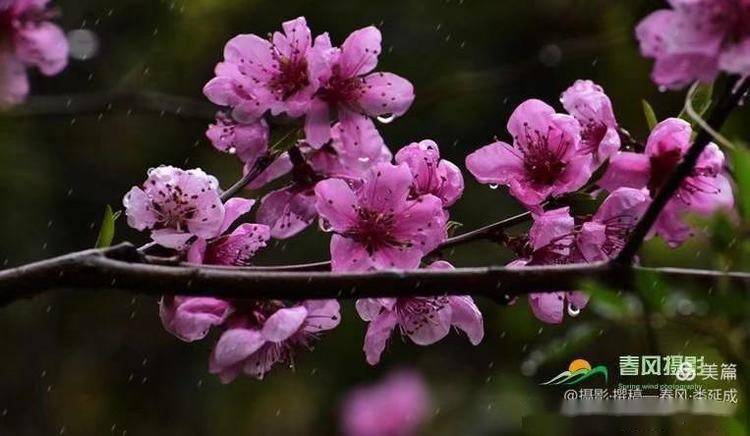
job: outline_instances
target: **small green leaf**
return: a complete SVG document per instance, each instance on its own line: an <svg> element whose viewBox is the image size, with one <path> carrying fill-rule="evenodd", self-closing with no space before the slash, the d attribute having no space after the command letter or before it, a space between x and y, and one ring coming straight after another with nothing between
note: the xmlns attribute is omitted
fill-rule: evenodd
<svg viewBox="0 0 750 436"><path fill-rule="evenodd" d="M733 174L738 187L739 193L736 197L739 201L743 218L747 221L750 220L750 150L740 144L733 151L733 159L734 169Z"/></svg>
<svg viewBox="0 0 750 436"><path fill-rule="evenodd" d="M692 106L697 115L702 116L708 110L712 103L713 87L713 83L704 84L702 83L693 87L686 99ZM679 118L683 119L691 123L695 127L697 122L687 113L687 109L684 107L679 116Z"/></svg>
<svg viewBox="0 0 750 436"><path fill-rule="evenodd" d="M654 110L647 100L642 100L642 103L644 114L650 131L658 124L658 119L656 115Z"/></svg>
<svg viewBox="0 0 750 436"><path fill-rule="evenodd" d="M108 204L105 209L99 233L95 245L96 248L105 248L110 246L113 240L115 232L115 220L119 217L121 213L120 211L113 213L112 209Z"/></svg>

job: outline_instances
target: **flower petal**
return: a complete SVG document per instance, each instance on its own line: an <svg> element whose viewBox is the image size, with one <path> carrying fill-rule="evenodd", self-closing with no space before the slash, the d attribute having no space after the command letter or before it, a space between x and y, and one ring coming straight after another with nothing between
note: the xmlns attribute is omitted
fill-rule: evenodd
<svg viewBox="0 0 750 436"><path fill-rule="evenodd" d="M285 340L300 330L301 327L308 315L307 309L303 306L298 306L290 308L283 308L278 310L265 321L261 332L265 340L273 342L280 342Z"/></svg>
<svg viewBox="0 0 750 436"><path fill-rule="evenodd" d="M371 365L375 365L380 362L380 357L386 346L392 332L397 323L397 317L395 312L385 312L369 323L364 342L363 349L365 353L367 362Z"/></svg>

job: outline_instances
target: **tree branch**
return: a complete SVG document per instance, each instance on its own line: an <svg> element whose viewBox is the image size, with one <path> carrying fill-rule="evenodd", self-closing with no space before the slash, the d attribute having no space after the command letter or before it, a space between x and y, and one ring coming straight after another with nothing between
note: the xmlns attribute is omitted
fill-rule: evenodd
<svg viewBox="0 0 750 436"><path fill-rule="evenodd" d="M701 154L712 139L711 134L701 127L698 132L693 144L685 154L681 162L677 165L672 173L659 190L643 216L634 229L624 247L615 260L619 263L626 264L631 263L659 215L668 202L678 190L685 178L691 174ZM733 110L739 103L750 87L750 80L739 81L733 80L727 84L727 90L717 103L708 119L708 124L715 130L719 131Z"/></svg>
<svg viewBox="0 0 750 436"><path fill-rule="evenodd" d="M168 294L212 296L222 298L271 299L297 300L329 298L365 298L409 296L457 295L468 294L488 297L496 301L507 302L516 296L534 292L550 292L561 289L576 289L583 280L603 280L620 283L628 290L632 287L634 273L647 272L664 279L676 279L711 283L721 279L730 281L746 289L750 288L750 273L709 271L673 268L645 268L615 263L600 263L509 268L503 267L460 268L453 270L382 271L347 273L284 271L252 271L229 267L202 265L182 265L175 266L148 264L147 259L129 242L109 248L86 250L6 270L0 272L0 306L53 289L78 289L85 290L118 289L153 296Z"/></svg>
<svg viewBox="0 0 750 436"><path fill-rule="evenodd" d="M207 101L199 100L156 92L147 92L120 90L89 94L77 94L54 96L32 96L23 104L15 107L1 115L14 117L29 116L67 116L93 114L101 114L115 109L154 112L161 114L170 114L189 119L214 120L218 108Z"/></svg>

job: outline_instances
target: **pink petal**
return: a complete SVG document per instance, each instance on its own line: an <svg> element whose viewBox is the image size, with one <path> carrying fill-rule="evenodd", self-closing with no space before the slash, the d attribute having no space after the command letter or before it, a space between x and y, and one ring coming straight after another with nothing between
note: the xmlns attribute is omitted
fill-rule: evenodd
<svg viewBox="0 0 750 436"><path fill-rule="evenodd" d="M216 373L224 368L230 367L244 360L257 351L266 341L259 331L250 329L240 328L232 328L227 330L222 334L213 351L211 358L211 372Z"/></svg>
<svg viewBox="0 0 750 436"><path fill-rule="evenodd" d="M466 167L480 183L491 184L509 184L511 180L525 177L524 163L520 151L516 150L509 144L502 142L496 142L483 147L470 154L466 159Z"/></svg>
<svg viewBox="0 0 750 436"><path fill-rule="evenodd" d="M214 298L198 297L190 298L176 297L172 298L163 297L159 305L159 314L163 325L165 329L183 341L190 342L204 338L207 334L211 326L222 324L228 316L231 308L228 302Z"/></svg>
<svg viewBox="0 0 750 436"><path fill-rule="evenodd" d="M408 298L399 300L399 305L406 306L412 305L421 308L421 310L404 310L399 312L399 323L402 329L410 338L415 344L423 346L433 344L444 338L450 331L452 315L451 305L446 303L440 303L438 299L416 298ZM438 303L430 303L435 300Z"/></svg>
<svg viewBox="0 0 750 436"><path fill-rule="evenodd" d="M412 176L411 172L407 166L402 164L397 166L387 163L379 163L372 168L363 185L357 193L361 206L376 210L385 211L402 207L405 203L412 183Z"/></svg>
<svg viewBox="0 0 750 436"><path fill-rule="evenodd" d="M744 77L750 76L750 38L746 37L744 40L727 48L721 55L719 62L720 68L724 71Z"/></svg>
<svg viewBox="0 0 750 436"><path fill-rule="evenodd" d="M315 333L330 330L338 326L341 320L340 307L338 301L331 299L326 300L306 300L303 304L308 313L303 330L306 332Z"/></svg>
<svg viewBox="0 0 750 436"><path fill-rule="evenodd" d="M547 323L557 324L562 322L564 313L564 306L565 304L563 292L555 292L553 293L533 293L529 294L529 301L533 314L540 320Z"/></svg>
<svg viewBox="0 0 750 436"><path fill-rule="evenodd" d="M684 153L690 146L692 131L690 124L684 120L676 118L669 118L656 125L650 134L647 142L645 152L648 156L653 157L672 152L677 152Z"/></svg>
<svg viewBox="0 0 750 436"><path fill-rule="evenodd" d="M16 55L24 62L31 65L37 66L42 73L49 76L57 74L67 66L68 58L68 42L66 37L62 30L57 26L48 22L42 22L35 25L28 25L19 30L16 40Z"/></svg>
<svg viewBox="0 0 750 436"><path fill-rule="evenodd" d="M315 148L320 148L331 139L331 125L330 106L320 98L316 98L312 100L305 119L305 139L308 144Z"/></svg>
<svg viewBox="0 0 750 436"><path fill-rule="evenodd" d="M273 342L280 342L287 339L298 331L299 331L308 314L307 310L303 305L290 308L283 308L278 310L265 321L261 332L265 340Z"/></svg>
<svg viewBox="0 0 750 436"><path fill-rule="evenodd" d="M165 228L152 231L151 234L152 239L161 246L178 250L182 250L188 242L194 235L191 233L180 232L170 228Z"/></svg>
<svg viewBox="0 0 750 436"><path fill-rule="evenodd" d="M578 247L581 253L587 262L605 261L608 257L602 248L607 239L606 232L606 226L597 222L585 222L577 238Z"/></svg>
<svg viewBox="0 0 750 436"><path fill-rule="evenodd" d="M228 200L224 205L225 212L223 221L218 233L221 234L225 233L234 222L241 216L249 212L255 203L255 200L235 197Z"/></svg>
<svg viewBox="0 0 750 436"><path fill-rule="evenodd" d="M380 357L386 346L391 334L397 323L397 317L395 312L386 312L369 323L364 342L363 349L365 353L367 362L371 365L375 365L380 362Z"/></svg>
<svg viewBox="0 0 750 436"><path fill-rule="evenodd" d="M392 309L396 302L395 298L369 298L365 299L358 299L355 304L357 312L362 320L367 321L372 321L384 310L388 311Z"/></svg>
<svg viewBox="0 0 750 436"><path fill-rule="evenodd" d="M379 72L368 75L363 79L362 88L364 92L357 100L358 105L367 114L371 116L401 116L409 109L415 97L413 85L407 80L397 75L390 73Z"/></svg>
<svg viewBox="0 0 750 436"><path fill-rule="evenodd" d="M365 74L373 70L378 61L378 56L381 51L381 35L379 30L374 25L353 31L346 39L341 47L341 55L339 59L341 74L342 78L349 78Z"/></svg>
<svg viewBox="0 0 750 436"><path fill-rule="evenodd" d="M507 126L508 132L513 136L514 140L522 144L526 143L525 139L528 132L538 131L543 133L547 132L552 118L556 111L550 106L542 101L537 99L530 99L521 103L510 116Z"/></svg>
<svg viewBox="0 0 750 436"><path fill-rule="evenodd" d="M538 250L567 236L573 234L575 224L573 218L570 214L570 207L563 207L534 216L534 222L530 230L529 234L534 250Z"/></svg>
<svg viewBox="0 0 750 436"><path fill-rule="evenodd" d="M199 238L193 242L188 250L186 257L187 262L197 264L203 264L208 243L205 239Z"/></svg>
<svg viewBox="0 0 750 436"><path fill-rule="evenodd" d="M620 152L611 157L608 168L604 175L597 183L601 187L611 192L621 187L627 187L639 189L645 187L648 183L651 171L649 158L647 155L630 152Z"/></svg>
<svg viewBox="0 0 750 436"><path fill-rule="evenodd" d="M248 184L248 188L253 190L262 188L266 184L279 178L289 173L294 168L288 153L286 152L280 155L263 171L250 183ZM245 174L249 171L253 170L253 168L246 165L243 170Z"/></svg>
<svg viewBox="0 0 750 436"><path fill-rule="evenodd" d="M331 237L330 247L332 266L332 271L365 271L374 267L373 261L370 256L365 247L352 239L336 234Z"/></svg>
<svg viewBox="0 0 750 436"><path fill-rule="evenodd" d="M446 216L443 210L443 203L435 196L428 194L419 197L415 200L406 202L406 207L396 215L396 222L394 229L393 236L400 241L412 241L414 246L426 254L434 249L447 238L446 221Z"/></svg>
<svg viewBox="0 0 750 436"><path fill-rule="evenodd" d="M460 329L466 333L472 345L478 345L482 340L484 335L483 318L481 313L471 297L467 296L455 296L449 297L452 313L451 324Z"/></svg>
<svg viewBox="0 0 750 436"><path fill-rule="evenodd" d="M312 43L312 39L311 32L306 22L305 17L300 17L285 22L281 24L285 33L275 32L273 36L273 43L275 47L281 54L284 58L294 58L298 56L304 56Z"/></svg>
<svg viewBox="0 0 750 436"><path fill-rule="evenodd" d="M389 269L400 269L405 270L416 269L425 253L424 251L416 247L412 248L386 246L382 246L374 250L370 257L373 267L378 270Z"/></svg>
<svg viewBox="0 0 750 436"><path fill-rule="evenodd" d="M270 230L268 226L260 224L256 224L244 223L239 226L230 234L214 240L208 246L204 259L204 263L219 265L242 266L248 264L258 251L266 246L270 236Z"/></svg>
<svg viewBox="0 0 750 436"><path fill-rule="evenodd" d="M320 182L315 186L316 204L316 209L321 218L322 225L328 229L339 232L344 232L354 225L357 220L356 201L355 194L346 182L340 179L328 179Z"/></svg>
<svg viewBox="0 0 750 436"><path fill-rule="evenodd" d="M141 231L153 227L156 223L158 219L151 205L151 202L146 193L140 188L134 187L123 197L123 205L125 208L125 212L129 226Z"/></svg>
<svg viewBox="0 0 750 436"><path fill-rule="evenodd" d="M313 222L317 215L315 208L315 197L312 190L307 190L296 192L291 188L283 188L266 195L262 200L256 216L259 223L268 225L271 229L271 234L274 238L283 239L293 236L305 229Z"/></svg>

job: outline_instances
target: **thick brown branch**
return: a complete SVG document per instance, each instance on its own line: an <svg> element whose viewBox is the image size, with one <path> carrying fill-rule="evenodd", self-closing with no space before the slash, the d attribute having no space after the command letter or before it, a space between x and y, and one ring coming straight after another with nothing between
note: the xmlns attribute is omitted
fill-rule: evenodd
<svg viewBox="0 0 750 436"><path fill-rule="evenodd" d="M682 160L659 190L644 215L635 227L623 249L615 261L624 264L631 263L664 207L675 194L683 182L692 172L701 154L712 139L710 133L701 128L698 132L693 144L689 149ZM720 130L731 113L738 105L741 100L750 88L750 80L744 80L741 84L733 79L727 86L727 90L722 97L716 104L707 120L708 124L716 131Z"/></svg>
<svg viewBox="0 0 750 436"><path fill-rule="evenodd" d="M543 292L555 289L575 289L584 280L605 280L610 283L621 283L628 289L633 274L642 271L667 279L713 282L720 279L732 281L746 289L750 283L750 273L709 271L671 268L653 269L610 263L602 263L514 268L495 267L463 268L448 271L438 270L387 271L348 273L284 271L251 271L233 268L198 265L183 265L175 266L146 264L147 258L139 254L133 245L126 243L107 249L83 251L15 268L0 271L0 306L53 289L118 289L154 296L166 294L193 295L207 295L224 298L280 299L291 300L330 298L358 298L455 294L467 294L483 296L505 303L515 296L533 292Z"/></svg>

